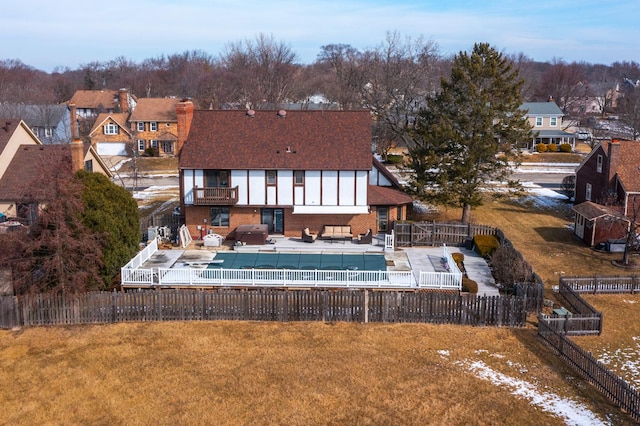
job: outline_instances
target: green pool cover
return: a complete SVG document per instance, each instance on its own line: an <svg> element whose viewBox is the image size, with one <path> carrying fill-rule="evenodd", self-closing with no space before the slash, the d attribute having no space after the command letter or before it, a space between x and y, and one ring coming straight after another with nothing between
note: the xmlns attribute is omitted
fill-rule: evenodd
<svg viewBox="0 0 640 426"><path fill-rule="evenodd" d="M317 269L326 270L341 270L386 271L386 263L383 254L322 254L300 253L252 253L218 252L213 260L224 260L220 263L212 263L207 267L212 268L237 269L292 269L313 270Z"/></svg>

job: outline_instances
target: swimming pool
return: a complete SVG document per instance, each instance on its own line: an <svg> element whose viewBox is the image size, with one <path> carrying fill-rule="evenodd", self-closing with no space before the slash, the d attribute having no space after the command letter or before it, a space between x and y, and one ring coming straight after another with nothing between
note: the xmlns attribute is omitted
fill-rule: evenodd
<svg viewBox="0 0 640 426"><path fill-rule="evenodd" d="M383 254L368 254L362 253L354 254L318 253L250 253L228 252L219 252L215 255L214 260L223 262L209 264L207 268L236 269L279 269L302 270L348 270L371 271L386 271L386 262Z"/></svg>

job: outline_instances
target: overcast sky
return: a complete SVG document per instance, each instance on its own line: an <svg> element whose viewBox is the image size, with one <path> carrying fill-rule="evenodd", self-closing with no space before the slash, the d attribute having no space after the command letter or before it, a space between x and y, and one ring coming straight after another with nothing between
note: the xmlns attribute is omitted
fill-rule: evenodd
<svg viewBox="0 0 640 426"><path fill-rule="evenodd" d="M122 57L138 63L145 59L195 50L218 56L229 43L251 39L262 33L288 45L298 56L299 63L312 63L323 45L341 43L361 49L374 47L384 41L386 32L395 31L414 38L422 35L436 43L443 54L453 54L471 49L475 42L486 42L506 53L523 53L537 61L563 60L610 64L616 61L640 61L640 21L638 0L563 1L559 0L518 1L504 0L463 1L453 0L267 0L238 1L228 0L110 0L106 1L48 0L20 0L7 3L0 15L0 59L18 59L27 65L49 72L58 66L76 69L90 62L103 62Z"/></svg>

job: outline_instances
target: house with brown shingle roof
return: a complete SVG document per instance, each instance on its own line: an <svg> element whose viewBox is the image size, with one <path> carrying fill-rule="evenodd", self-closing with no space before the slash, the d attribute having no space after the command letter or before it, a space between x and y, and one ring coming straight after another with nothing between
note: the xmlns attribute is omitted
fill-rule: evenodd
<svg viewBox="0 0 640 426"><path fill-rule="evenodd" d="M172 156L178 153L180 149L178 142L177 117L176 107L181 100L177 98L140 98L135 109L131 114L129 118L132 133L136 142L135 149L141 154L148 150L153 149L159 156Z"/></svg>
<svg viewBox="0 0 640 426"><path fill-rule="evenodd" d="M100 155L104 155L108 156L119 155L125 156L129 155L132 138L128 123L128 113L100 113L97 117L88 135L92 145Z"/></svg>
<svg viewBox="0 0 640 426"><path fill-rule="evenodd" d="M231 235L239 225L262 224L267 226L269 234L300 236L304 227L320 234L324 225L350 225L354 235L371 229L375 234L391 230L393 221L406 219L406 207L413 199L403 192L394 177L373 157L370 113L365 110L353 111L195 110L192 116L188 137L181 151L179 165L181 207L186 224L194 237L198 237L204 229L226 236Z"/></svg>
<svg viewBox="0 0 640 426"><path fill-rule="evenodd" d="M104 174L111 177L111 173L106 165L88 143L83 143L78 140L68 144L51 144L43 145L39 139L35 136L24 121L16 119L0 119L0 212L9 217L17 217L29 221L35 217L38 207L42 202L46 202L48 194L42 190L42 175L45 165L55 162L57 170L67 165L74 170L83 169Z"/></svg>
<svg viewBox="0 0 640 426"><path fill-rule="evenodd" d="M616 239L625 236L630 222L640 220L640 141L631 141L613 140L608 142L601 143L593 149L576 170L575 203L575 232L577 236L592 246L610 239ZM596 221L607 221L607 226L600 226L600 230L597 234L593 231ZM596 211L595 206L608 208Z"/></svg>

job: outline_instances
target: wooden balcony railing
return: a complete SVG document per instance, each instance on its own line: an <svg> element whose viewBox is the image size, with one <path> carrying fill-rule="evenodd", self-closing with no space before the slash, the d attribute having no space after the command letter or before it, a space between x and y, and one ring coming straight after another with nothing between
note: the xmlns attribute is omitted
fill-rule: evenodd
<svg viewBox="0 0 640 426"><path fill-rule="evenodd" d="M193 188L193 199L194 205L235 205L238 201L238 187L229 188L217 187L208 187L204 188Z"/></svg>

